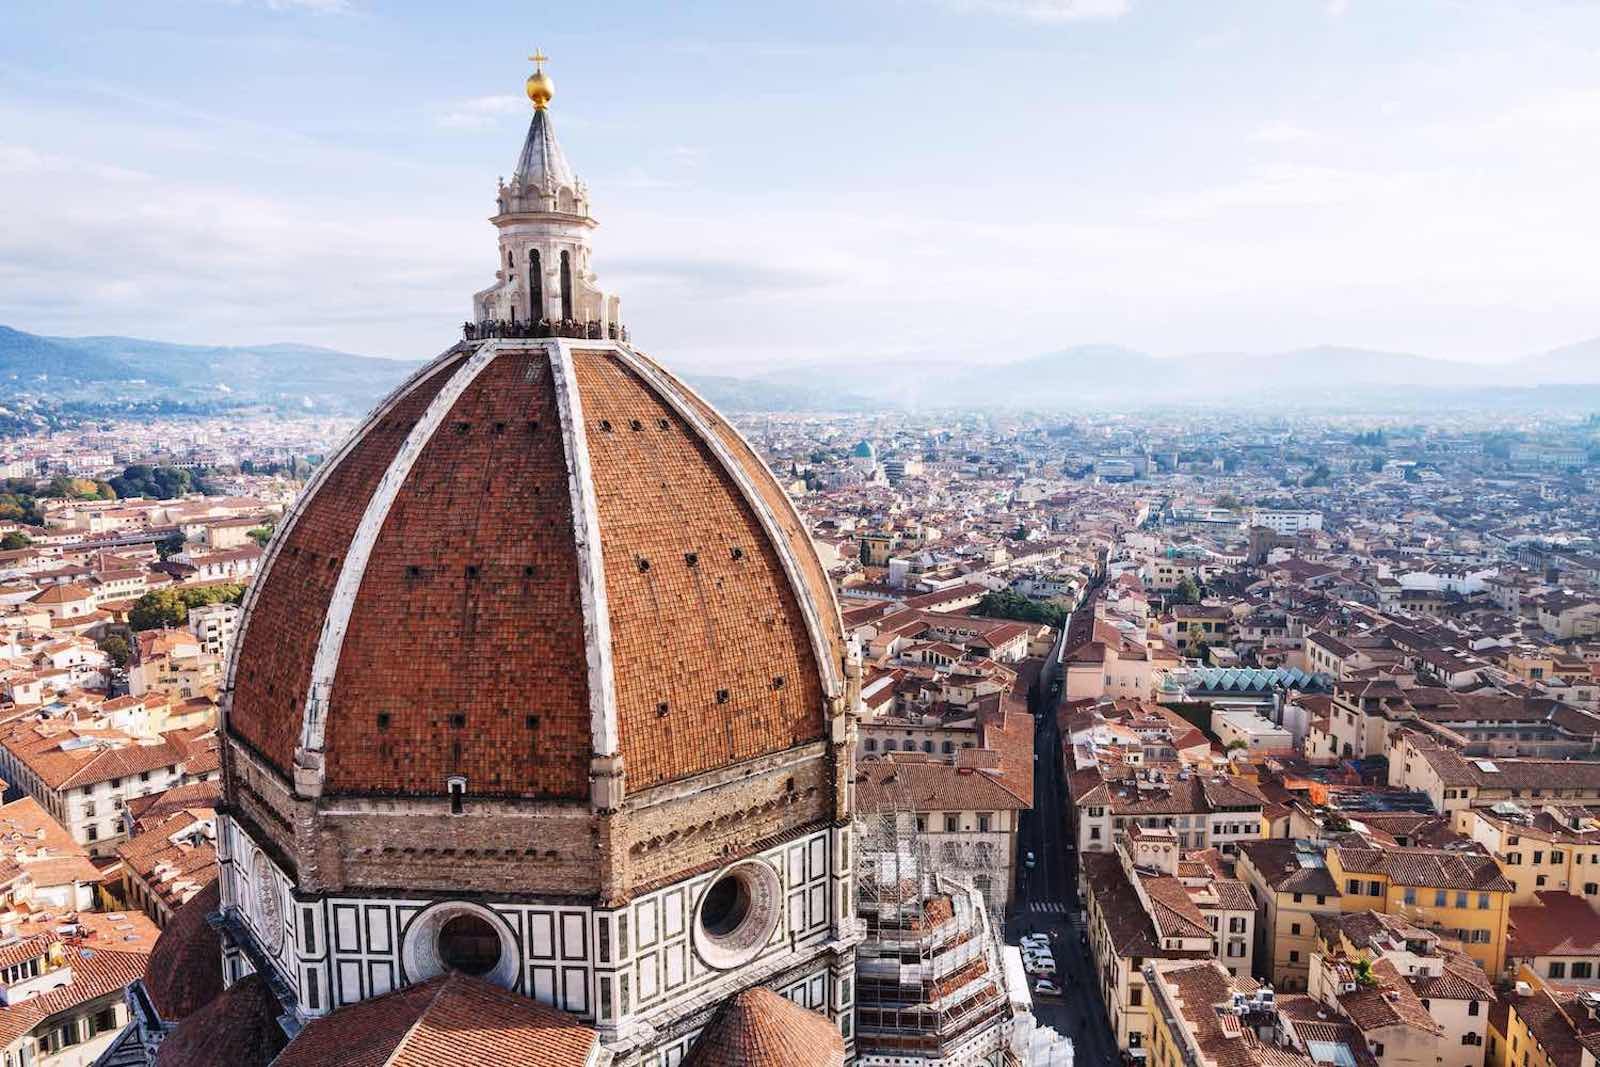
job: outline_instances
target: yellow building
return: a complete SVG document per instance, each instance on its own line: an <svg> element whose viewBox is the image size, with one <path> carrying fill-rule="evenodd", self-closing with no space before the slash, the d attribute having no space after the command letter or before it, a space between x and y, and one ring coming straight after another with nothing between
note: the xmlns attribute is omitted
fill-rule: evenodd
<svg viewBox="0 0 1600 1067"><path fill-rule="evenodd" d="M1514 885L1513 905L1534 905L1540 892L1563 892L1586 898L1600 905L1600 824L1584 806L1561 807L1549 806L1532 809L1471 809L1454 812L1452 829L1486 847L1500 862L1503 872Z"/></svg>
<svg viewBox="0 0 1600 1067"><path fill-rule="evenodd" d="M1504 968L1509 910L1514 887L1492 855L1416 848L1381 849L1368 847L1332 846L1326 851L1327 870L1341 893L1340 906L1346 912L1372 910L1403 917L1414 925L1434 930L1442 936L1460 941L1465 952L1479 963L1490 976L1498 976Z"/></svg>
<svg viewBox="0 0 1600 1067"><path fill-rule="evenodd" d="M859 539L859 557L862 565L874 567L887 567L889 558L898 543L894 533L882 531L873 531L862 534Z"/></svg>
<svg viewBox="0 0 1600 1067"><path fill-rule="evenodd" d="M1319 944L1313 959L1310 994L1326 1007L1346 1015L1361 1031L1369 1047L1382 1047L1384 1067L1483 1067L1489 1018L1495 995L1490 979L1473 959L1444 945L1437 933L1416 926L1400 917L1367 911L1324 918L1319 924Z"/></svg>
<svg viewBox="0 0 1600 1067"><path fill-rule="evenodd" d="M1235 875L1249 887L1257 902L1257 925L1263 934L1264 956L1258 963L1258 971L1268 975L1275 989L1286 992L1307 990L1309 969L1317 938L1316 916L1335 915L1341 911L1339 888L1328 871L1321 846L1309 841L1276 839L1240 843Z"/></svg>
<svg viewBox="0 0 1600 1067"><path fill-rule="evenodd" d="M1152 998L1151 1029L1147 1063L1155 1067L1237 1067L1258 1064L1274 1067L1314 1067L1315 1062L1290 1044L1287 1033L1283 1044L1269 1044L1260 1034L1281 1033L1271 991L1262 992L1251 978L1231 976L1214 961L1161 961L1144 965L1143 978ZM1317 1032L1321 1049L1330 1053L1338 1042L1338 1024L1323 1024ZM1355 1063L1354 1050L1347 1046L1343 1051Z"/></svg>
<svg viewBox="0 0 1600 1067"><path fill-rule="evenodd" d="M1166 828L1147 831L1134 828L1118 842L1117 851L1083 853L1086 925L1097 980L1110 1027L1119 1047L1144 1057L1151 1031L1152 1012L1143 970L1151 960L1216 960L1223 973L1247 976L1251 971L1252 903L1246 886L1222 874L1214 852L1181 853L1176 835Z"/></svg>
<svg viewBox="0 0 1600 1067"><path fill-rule="evenodd" d="M1594 987L1544 981L1525 969L1519 973L1515 991L1502 997L1506 1006L1504 1022L1495 1019L1490 1028L1487 1067L1595 1067L1600 1046L1600 1021L1595 1020L1596 1009L1591 1003Z"/></svg>

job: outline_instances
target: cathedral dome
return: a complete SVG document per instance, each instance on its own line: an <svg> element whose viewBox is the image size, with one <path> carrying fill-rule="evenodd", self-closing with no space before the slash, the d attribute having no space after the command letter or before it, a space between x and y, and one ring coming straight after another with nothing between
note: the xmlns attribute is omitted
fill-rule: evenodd
<svg viewBox="0 0 1600 1067"><path fill-rule="evenodd" d="M392 394L324 465L282 524L245 606L229 681L229 736L308 795L455 796L556 800L588 799L597 766L619 763L629 794L825 739L830 711L844 691L844 643L834 596L804 526L778 483L736 430L679 380L624 344L547 339L463 342L426 366Z"/></svg>

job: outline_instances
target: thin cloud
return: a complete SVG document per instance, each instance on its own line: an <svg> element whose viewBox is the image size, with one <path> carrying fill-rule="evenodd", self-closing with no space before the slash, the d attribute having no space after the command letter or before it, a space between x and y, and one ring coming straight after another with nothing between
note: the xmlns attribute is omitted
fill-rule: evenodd
<svg viewBox="0 0 1600 1067"><path fill-rule="evenodd" d="M491 128L498 125L508 115L525 113L529 105L524 97L511 94L483 96L455 102L448 105L433 117L434 124L440 128L471 130Z"/></svg>

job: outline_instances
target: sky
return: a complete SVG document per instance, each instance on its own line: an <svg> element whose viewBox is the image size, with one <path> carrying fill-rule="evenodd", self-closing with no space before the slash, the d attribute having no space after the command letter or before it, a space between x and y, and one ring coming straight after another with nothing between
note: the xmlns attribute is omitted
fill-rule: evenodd
<svg viewBox="0 0 1600 1067"><path fill-rule="evenodd" d="M1479 361L1511 358L1600 335L1600 3L1566 0L862 0L525 4L407 0L25 0L0 4L0 324L51 335L121 334L209 345L297 341L375 355L421 359L446 348L495 268L494 182L513 168L530 115L522 85L535 47L550 55L555 127L599 219L593 264L642 348L680 368L748 375L826 364L913 374L919 361L1001 363L1083 343L1115 343L1163 355L1347 345Z"/></svg>

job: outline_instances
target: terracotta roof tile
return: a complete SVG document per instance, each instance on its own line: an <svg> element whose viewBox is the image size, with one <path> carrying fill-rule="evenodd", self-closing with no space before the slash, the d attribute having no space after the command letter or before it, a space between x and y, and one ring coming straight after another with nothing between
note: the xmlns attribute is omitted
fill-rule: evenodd
<svg viewBox="0 0 1600 1067"><path fill-rule="evenodd" d="M301 732L301 713L326 607L338 578L338 567L376 485L404 441L409 430L465 355L457 354L422 380L343 454L329 461L327 473L312 492L304 493L273 542L247 602L247 624L236 640L237 668L229 728L280 769L290 769Z"/></svg>
<svg viewBox="0 0 1600 1067"><path fill-rule="evenodd" d="M177 910L161 934L151 954L145 985L152 1001L164 1020L171 1021L185 1018L207 1005L223 991L222 948L218 935L206 919L220 907L220 887L214 879L210 884Z"/></svg>
<svg viewBox="0 0 1600 1067"><path fill-rule="evenodd" d="M827 1018L796 1005L768 989L759 987L740 993L723 1004L683 1061L683 1067L842 1067L845 1053L844 1042L837 1028Z"/></svg>
<svg viewBox="0 0 1600 1067"><path fill-rule="evenodd" d="M237 982L202 1008L187 1017L160 1044L155 1067L268 1067L287 1042L278 1020L283 1009L259 974L250 974ZM327 1064L340 1062L336 1056L320 1062Z"/></svg>
<svg viewBox="0 0 1600 1067"><path fill-rule="evenodd" d="M584 1067L596 1046L599 1036L572 1016L478 979L454 973L341 1009L330 1016L310 1022L273 1063L275 1067L411 1067Z"/></svg>

